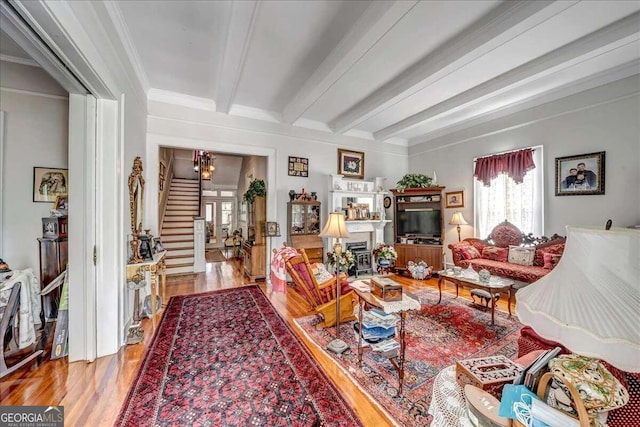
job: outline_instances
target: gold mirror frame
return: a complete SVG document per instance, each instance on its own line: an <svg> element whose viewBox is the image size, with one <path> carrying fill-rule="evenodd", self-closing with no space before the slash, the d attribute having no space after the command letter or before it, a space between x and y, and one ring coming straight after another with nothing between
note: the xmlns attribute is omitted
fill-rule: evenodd
<svg viewBox="0 0 640 427"><path fill-rule="evenodd" d="M138 238L142 231L143 210L144 196L144 187L145 181L142 175L143 167L141 159L138 155L134 160L131 174L129 176L128 182L130 201L130 211L131 229L133 238L131 243L132 254L129 263L138 263L143 261L140 255L140 241Z"/></svg>

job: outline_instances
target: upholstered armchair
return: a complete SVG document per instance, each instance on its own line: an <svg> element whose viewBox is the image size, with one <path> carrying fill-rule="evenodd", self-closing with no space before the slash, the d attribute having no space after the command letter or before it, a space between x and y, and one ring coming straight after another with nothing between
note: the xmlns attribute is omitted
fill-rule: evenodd
<svg viewBox="0 0 640 427"><path fill-rule="evenodd" d="M300 249L300 253L288 258L285 262L286 268L294 284L296 290L305 300L311 308L311 312L322 315L323 319L317 326L318 329L333 326L336 322L336 279L335 274L319 283L314 272L304 249ZM340 275L341 294L340 301L340 322L355 320L353 313L353 304L352 291L346 280L346 275Z"/></svg>

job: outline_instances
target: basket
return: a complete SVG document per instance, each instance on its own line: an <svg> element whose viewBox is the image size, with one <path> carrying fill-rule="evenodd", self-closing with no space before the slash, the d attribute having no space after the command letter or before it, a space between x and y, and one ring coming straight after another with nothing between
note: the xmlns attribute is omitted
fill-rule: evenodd
<svg viewBox="0 0 640 427"><path fill-rule="evenodd" d="M575 409L578 415L578 419L580 423L580 427L590 427L590 419L587 411L575 386L563 377L555 376L550 371L541 376L537 390L537 395L542 401L546 402L547 387L552 378L562 382L567 388L575 405ZM513 420L513 427L528 427L516 420ZM554 410L559 411L558 409L552 408Z"/></svg>

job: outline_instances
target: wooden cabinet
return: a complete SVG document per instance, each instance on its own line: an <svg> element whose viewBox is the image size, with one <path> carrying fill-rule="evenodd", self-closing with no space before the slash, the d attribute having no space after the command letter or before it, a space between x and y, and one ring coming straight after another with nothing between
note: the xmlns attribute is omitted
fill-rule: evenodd
<svg viewBox="0 0 640 427"><path fill-rule="evenodd" d="M412 261L416 263L420 261L425 261L428 265L433 267L433 271L442 270L443 245L408 244L396 243L395 248L398 255L396 262L396 268L400 270L406 270L406 266L409 261Z"/></svg>
<svg viewBox="0 0 640 427"><path fill-rule="evenodd" d="M266 245L262 244L251 245L246 242L243 245L244 269L245 274L249 277L250 280L265 279L266 263Z"/></svg>
<svg viewBox="0 0 640 427"><path fill-rule="evenodd" d="M400 192L395 189L391 190L395 198L394 209L394 228L395 248L398 255L395 267L399 270L406 270L407 263L411 261L415 262L424 261L435 271L441 270L443 266L443 246L445 229L443 220L444 208L443 187L429 187L431 188L410 189Z"/></svg>
<svg viewBox="0 0 640 427"><path fill-rule="evenodd" d="M66 237L62 238L44 238L38 238L39 243L40 265L40 288L43 289L66 269L68 261L68 242ZM42 297L42 303L41 320L49 321L57 318L58 307L62 286L59 287Z"/></svg>
<svg viewBox="0 0 640 427"><path fill-rule="evenodd" d="M314 262L323 263L323 254L324 250L323 241L319 235L320 231L321 217L321 203L315 200L299 200L287 203L287 239L288 245L297 249L304 249L308 257L310 262Z"/></svg>
<svg viewBox="0 0 640 427"><path fill-rule="evenodd" d="M247 240L243 243L244 263L244 272L251 280L262 279L266 278L266 256L265 233L266 211L266 199L263 195L255 198L253 202L248 206L247 231Z"/></svg>

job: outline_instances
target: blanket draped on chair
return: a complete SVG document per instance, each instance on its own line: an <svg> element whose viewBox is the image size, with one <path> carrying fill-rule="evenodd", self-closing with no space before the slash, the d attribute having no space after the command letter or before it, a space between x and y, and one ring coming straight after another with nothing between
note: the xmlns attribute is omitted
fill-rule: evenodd
<svg viewBox="0 0 640 427"><path fill-rule="evenodd" d="M287 285L287 273L285 263L290 257L299 255L295 248L285 246L279 249L274 249L274 254L271 263L271 281L274 291L280 293L286 293Z"/></svg>

